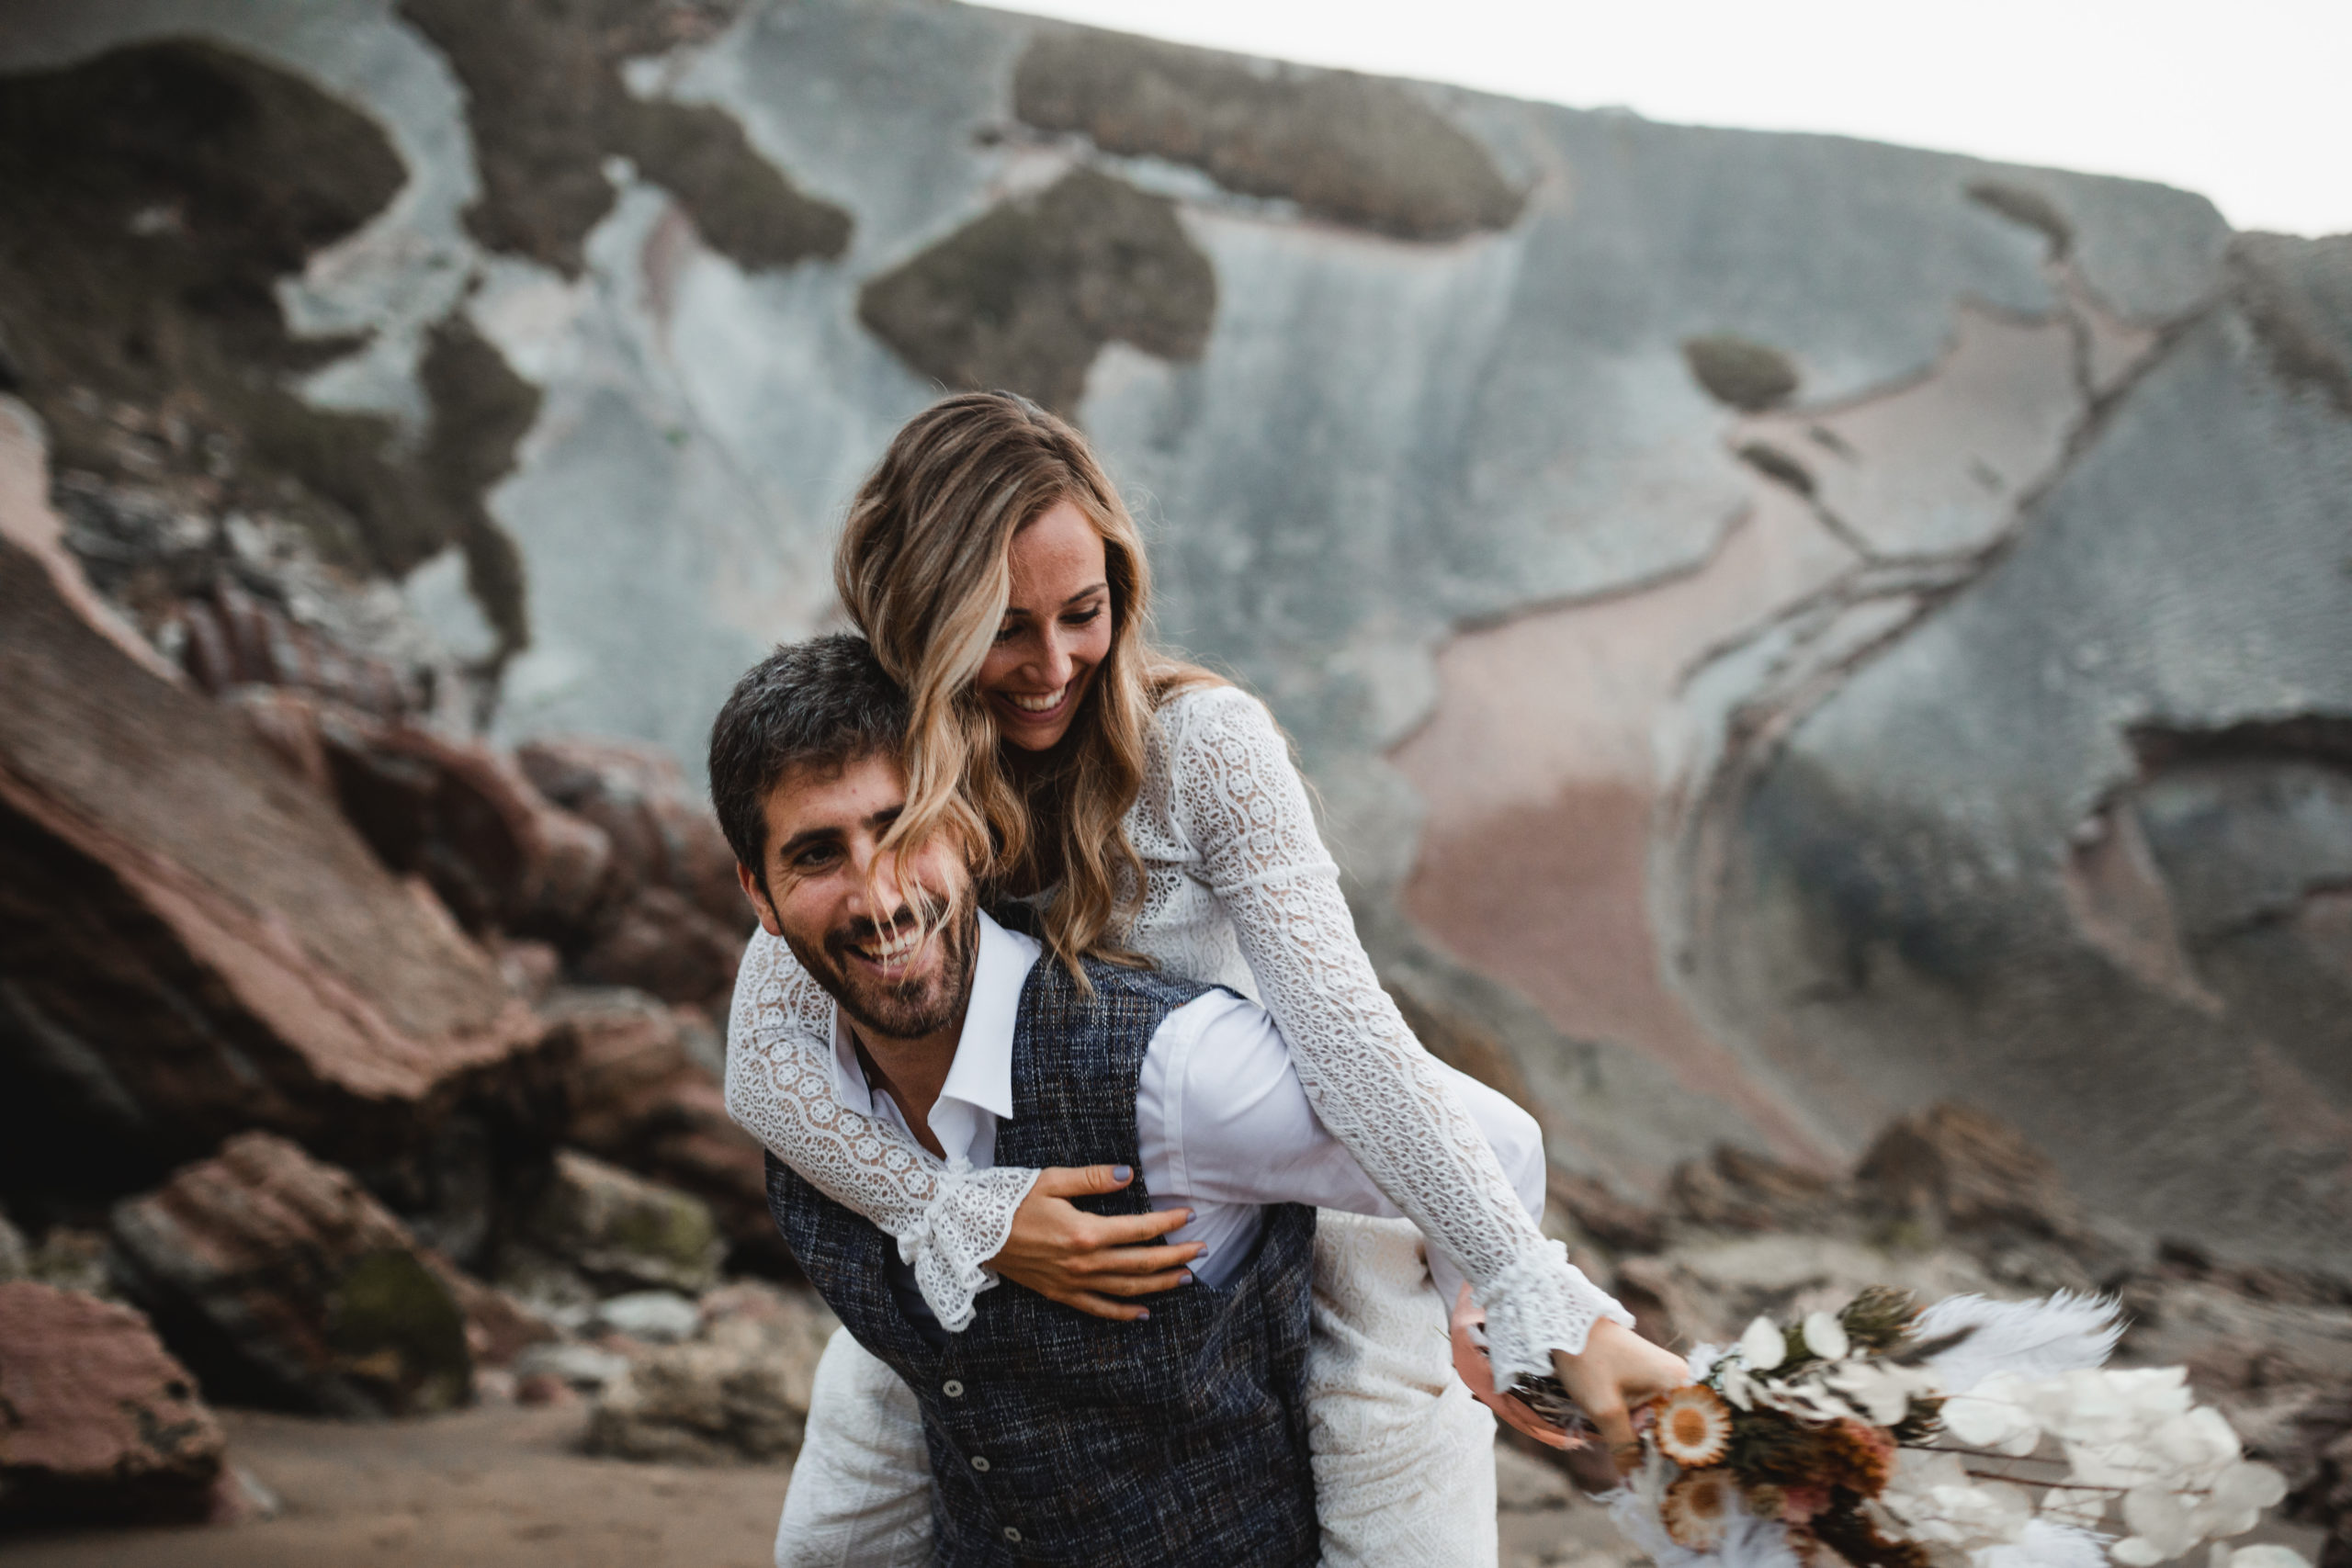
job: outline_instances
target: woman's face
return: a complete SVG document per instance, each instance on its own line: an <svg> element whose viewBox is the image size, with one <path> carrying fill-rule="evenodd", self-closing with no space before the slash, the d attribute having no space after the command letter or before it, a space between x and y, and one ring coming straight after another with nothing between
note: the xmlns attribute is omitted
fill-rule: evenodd
<svg viewBox="0 0 2352 1568"><path fill-rule="evenodd" d="M1003 621L977 682L1006 742L1025 750L1043 751L1057 744L1068 732L1095 672L1110 650L1114 627L1103 539L1083 513L1069 501L1060 501L1016 531L1010 548L1011 592Z"/></svg>

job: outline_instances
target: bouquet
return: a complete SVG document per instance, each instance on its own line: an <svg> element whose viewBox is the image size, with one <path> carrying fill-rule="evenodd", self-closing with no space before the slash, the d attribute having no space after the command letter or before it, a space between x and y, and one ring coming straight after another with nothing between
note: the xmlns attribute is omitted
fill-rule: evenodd
<svg viewBox="0 0 2352 1568"><path fill-rule="evenodd" d="M2286 1491L2278 1472L2244 1459L2237 1437L2219 1412L2193 1404L2182 1369L2106 1370L2119 1329L2113 1302L2066 1294L2018 1304L1960 1295L1918 1312L1908 1294L1877 1287L1836 1313L1815 1312L1785 1326L1759 1317L1732 1348L1702 1348L1690 1358L1695 1381L1645 1407L1639 1464L1607 1501L1619 1529L1665 1568L2147 1568L2214 1540L2210 1568L2303 1568L2302 1558L2282 1546L2229 1549L2219 1541L2247 1530Z"/></svg>

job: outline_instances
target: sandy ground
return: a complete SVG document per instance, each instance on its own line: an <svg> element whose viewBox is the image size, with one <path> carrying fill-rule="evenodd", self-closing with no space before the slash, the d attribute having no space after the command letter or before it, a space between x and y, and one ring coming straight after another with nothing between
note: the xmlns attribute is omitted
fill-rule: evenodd
<svg viewBox="0 0 2352 1568"><path fill-rule="evenodd" d="M89 1530L0 1541L0 1561L14 1568L767 1568L789 1467L706 1469L639 1464L583 1457L574 1451L587 1419L583 1406L550 1409L488 1408L410 1423L358 1425L233 1411L221 1413L234 1461L277 1495L285 1507L277 1518L236 1526L190 1529Z"/></svg>
<svg viewBox="0 0 2352 1568"><path fill-rule="evenodd" d="M233 1461L281 1500L279 1517L231 1527L74 1531L0 1540L0 1563L8 1568L770 1568L774 1529L790 1472L788 1465L717 1469L649 1465L584 1457L576 1451L587 1417L582 1405L549 1409L481 1408L426 1420L369 1425L223 1410ZM1601 1510L1577 1500L1558 1472L1505 1449L1498 1452L1501 1568L1635 1568L1640 1560L1615 1536Z"/></svg>

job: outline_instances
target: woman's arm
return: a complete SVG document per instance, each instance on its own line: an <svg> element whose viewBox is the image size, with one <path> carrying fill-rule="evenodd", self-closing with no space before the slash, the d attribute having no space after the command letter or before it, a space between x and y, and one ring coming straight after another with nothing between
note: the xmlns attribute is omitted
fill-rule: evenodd
<svg viewBox="0 0 2352 1568"><path fill-rule="evenodd" d="M1279 1025L1317 1112L1379 1187L1471 1283L1481 1305L1498 1380L1554 1373L1553 1351L1579 1354L1595 1322L1605 1317L1631 1326L1631 1315L1567 1261L1564 1247L1542 1235L1441 1067L1408 1031L1365 955L1284 739L1258 701L1227 687L1192 695L1171 757L1171 812L1199 857L1204 881L1230 916L1263 1002Z"/></svg>
<svg viewBox="0 0 2352 1568"><path fill-rule="evenodd" d="M895 1129L844 1106L835 1092L831 1065L834 1003L780 940L755 930L740 967L729 1021L725 1094L730 1116L781 1160L832 1199L864 1215L897 1240L926 1302L949 1331L968 1325L976 1295L998 1281L982 1265L1001 1249L1037 1171L1007 1167L982 1171L952 1169Z"/></svg>
<svg viewBox="0 0 2352 1568"><path fill-rule="evenodd" d="M732 1119L808 1181L896 1238L927 1304L951 1333L969 1325L975 1296L1004 1277L1103 1317L1132 1317L1138 1310L1108 1299L1170 1288L1173 1271L1197 1249L1136 1247L1182 1223L1182 1215L1096 1216L1080 1212L1067 1198L1124 1186L1106 1166L1041 1172L1024 1168L955 1168L933 1157L897 1129L842 1103L832 1072L834 1003L778 938L754 931L739 971L729 1032L725 1098Z"/></svg>

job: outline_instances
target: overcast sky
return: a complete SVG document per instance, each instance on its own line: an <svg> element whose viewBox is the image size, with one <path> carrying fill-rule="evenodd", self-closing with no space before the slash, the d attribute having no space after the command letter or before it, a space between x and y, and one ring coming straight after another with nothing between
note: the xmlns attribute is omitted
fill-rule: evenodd
<svg viewBox="0 0 2352 1568"><path fill-rule="evenodd" d="M1244 52L1447 82L1583 107L1623 106L1659 121L1825 131L2012 161L2151 178L2206 194L2235 227L2312 234L2352 232L2352 0L1022 0L1006 7Z"/></svg>

